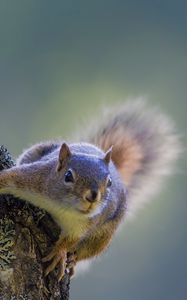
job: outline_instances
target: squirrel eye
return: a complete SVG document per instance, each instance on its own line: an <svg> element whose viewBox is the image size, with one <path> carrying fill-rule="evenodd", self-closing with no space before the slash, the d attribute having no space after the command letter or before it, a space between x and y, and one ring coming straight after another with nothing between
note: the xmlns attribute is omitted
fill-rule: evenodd
<svg viewBox="0 0 187 300"><path fill-rule="evenodd" d="M69 170L65 173L64 178L65 183L73 183L74 181L74 179L73 174L71 170Z"/></svg>
<svg viewBox="0 0 187 300"><path fill-rule="evenodd" d="M112 185L112 181L110 177L109 176L107 183L107 187L110 187Z"/></svg>

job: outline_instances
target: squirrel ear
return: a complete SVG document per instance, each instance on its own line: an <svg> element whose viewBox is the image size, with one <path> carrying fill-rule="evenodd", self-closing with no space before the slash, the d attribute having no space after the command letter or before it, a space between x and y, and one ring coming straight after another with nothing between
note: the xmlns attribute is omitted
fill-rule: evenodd
<svg viewBox="0 0 187 300"><path fill-rule="evenodd" d="M108 165L111 159L112 155L112 153L113 145L106 151L105 155L104 160Z"/></svg>
<svg viewBox="0 0 187 300"><path fill-rule="evenodd" d="M61 147L59 153L59 158L57 167L57 171L60 171L62 168L66 159L67 159L71 156L71 152L69 146L64 142Z"/></svg>

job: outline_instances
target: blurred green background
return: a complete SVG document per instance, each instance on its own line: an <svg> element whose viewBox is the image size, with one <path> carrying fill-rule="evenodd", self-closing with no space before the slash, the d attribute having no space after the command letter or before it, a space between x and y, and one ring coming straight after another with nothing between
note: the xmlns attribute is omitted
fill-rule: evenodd
<svg viewBox="0 0 187 300"><path fill-rule="evenodd" d="M0 7L0 129L1 143L7 146L15 157L27 146L38 141L58 137L68 137L84 122L96 117L100 106L105 106L116 101L123 101L130 97L146 96L152 104L158 105L175 120L179 131L184 135L184 145L186 141L185 135L187 127L186 117L187 103L186 91L187 81L187 1L158 1L134 0L122 1L99 0L91 1L48 1L22 1L0 0ZM172 177L156 200L139 213L137 217L126 225L116 237L107 253L91 266L89 271L73 280L71 286L71 300L85 299L166 300L187 300L187 241L186 237L187 217L186 153L178 164L180 172Z"/></svg>

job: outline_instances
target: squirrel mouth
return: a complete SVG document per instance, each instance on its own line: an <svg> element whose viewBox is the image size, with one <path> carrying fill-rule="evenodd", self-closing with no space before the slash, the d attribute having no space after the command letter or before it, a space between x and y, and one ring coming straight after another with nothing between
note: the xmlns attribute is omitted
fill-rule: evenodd
<svg viewBox="0 0 187 300"><path fill-rule="evenodd" d="M89 214L93 209L93 204L92 203L89 205L90 206L85 209L78 209L78 211L84 214Z"/></svg>

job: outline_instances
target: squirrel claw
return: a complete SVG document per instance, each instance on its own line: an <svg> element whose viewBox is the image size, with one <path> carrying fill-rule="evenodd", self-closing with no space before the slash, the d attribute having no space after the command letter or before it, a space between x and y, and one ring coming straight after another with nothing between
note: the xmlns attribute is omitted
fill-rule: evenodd
<svg viewBox="0 0 187 300"><path fill-rule="evenodd" d="M59 283L63 278L65 274L65 269L66 267L64 261L60 264L59 271L59 272L57 276L58 280Z"/></svg>
<svg viewBox="0 0 187 300"><path fill-rule="evenodd" d="M65 249L54 248L47 256L42 259L43 262L47 262L52 260L52 261L46 269L44 273L45 277L46 276L51 272L54 270L57 265L60 265L60 269L58 277L58 281L60 281L63 277L65 273L65 266L67 255L67 253Z"/></svg>
<svg viewBox="0 0 187 300"><path fill-rule="evenodd" d="M53 249L48 255L42 258L42 262L47 262L51 260L53 257L54 259L55 254Z"/></svg>

